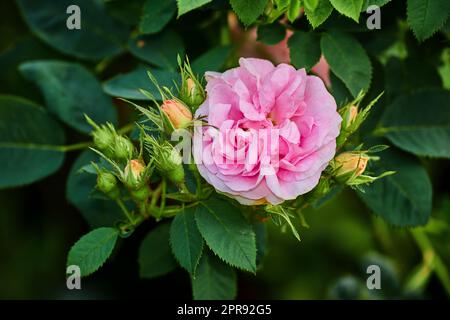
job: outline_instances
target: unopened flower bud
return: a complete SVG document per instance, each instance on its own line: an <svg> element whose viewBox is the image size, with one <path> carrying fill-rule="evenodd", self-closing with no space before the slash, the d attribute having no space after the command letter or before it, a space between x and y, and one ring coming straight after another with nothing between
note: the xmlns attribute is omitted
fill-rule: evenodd
<svg viewBox="0 0 450 320"><path fill-rule="evenodd" d="M355 120L358 114L358 107L354 105L352 105L351 107L350 105L348 112L346 121L347 125L348 126L352 124Z"/></svg>
<svg viewBox="0 0 450 320"><path fill-rule="evenodd" d="M174 129L186 128L193 119L191 112L186 105L179 101L174 99L164 101L160 108L170 122Z"/></svg>
<svg viewBox="0 0 450 320"><path fill-rule="evenodd" d="M125 161L132 158L134 153L134 146L132 142L127 138L122 136L118 136L115 138L113 150L114 156L114 157L120 160Z"/></svg>
<svg viewBox="0 0 450 320"><path fill-rule="evenodd" d="M105 127L106 128L101 128L97 130L93 131L92 136L93 134L93 141L95 145L96 146L97 146L99 150L104 151L108 150L112 145L114 141L114 134Z"/></svg>
<svg viewBox="0 0 450 320"><path fill-rule="evenodd" d="M183 81L180 93L181 97L182 100L195 110L205 100L205 94L204 90L199 83L195 81L191 78L190 77Z"/></svg>
<svg viewBox="0 0 450 320"><path fill-rule="evenodd" d="M116 177L112 174L108 172L102 171L101 170L98 174L97 179L97 189L109 196L110 198L114 199L118 197L119 195L119 190L117 186L117 181Z"/></svg>
<svg viewBox="0 0 450 320"><path fill-rule="evenodd" d="M142 161L138 159L134 159L129 161L124 170L125 182L127 186L134 189L137 188L142 185L144 176L145 169L145 165Z"/></svg>
<svg viewBox="0 0 450 320"><path fill-rule="evenodd" d="M184 169L182 163L182 159L178 152L174 149L167 153L166 155L166 167L164 170L167 176L172 182L176 183L180 183L184 180L185 176Z"/></svg>
<svg viewBox="0 0 450 320"><path fill-rule="evenodd" d="M341 109L339 113L342 117L342 121L341 125L343 129L348 129L355 121L358 115L358 108L356 105L352 104L345 107Z"/></svg>
<svg viewBox="0 0 450 320"><path fill-rule="evenodd" d="M357 177L361 175L366 170L367 164L370 159L370 157L364 154L359 153L355 152L344 152L336 157L334 160L334 166L336 169L335 175L338 180L345 181L351 177Z"/></svg>
<svg viewBox="0 0 450 320"><path fill-rule="evenodd" d="M112 146L113 146L116 134L115 130L112 124L109 123L101 125L97 125L92 119L85 115L86 120L93 128L91 135L93 136L93 140L94 144L97 148L108 156L110 156L112 152Z"/></svg>

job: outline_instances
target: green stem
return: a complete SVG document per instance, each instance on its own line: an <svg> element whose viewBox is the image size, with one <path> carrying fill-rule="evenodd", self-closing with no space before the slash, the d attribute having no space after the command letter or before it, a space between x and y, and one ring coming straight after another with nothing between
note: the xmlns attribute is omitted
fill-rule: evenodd
<svg viewBox="0 0 450 320"><path fill-rule="evenodd" d="M227 15L226 15L222 17L222 23L220 29L220 44L223 46L225 46L230 44L230 31L228 25Z"/></svg>
<svg viewBox="0 0 450 320"><path fill-rule="evenodd" d="M121 199L116 199L116 202L122 211L125 216L130 222L133 226L135 222L131 214L126 207Z"/></svg>
<svg viewBox="0 0 450 320"><path fill-rule="evenodd" d="M121 135L128 133L134 128L135 124L136 123L132 122L128 124L126 124L126 125L122 127L117 130L117 133Z"/></svg>
<svg viewBox="0 0 450 320"><path fill-rule="evenodd" d="M92 142L90 141L86 141L88 142L82 142L69 145L67 145L61 146L57 149L63 152L75 151L88 148L88 147L92 146Z"/></svg>
<svg viewBox="0 0 450 320"><path fill-rule="evenodd" d="M444 287L446 291L448 296L450 296L450 276L446 267L439 255L436 252L433 247L431 242L424 231L419 229L412 229L411 233L413 237L421 251L425 262L431 260L429 264L433 271L434 271Z"/></svg>
<svg viewBox="0 0 450 320"><path fill-rule="evenodd" d="M166 181L163 177L161 185L161 203L158 216L161 217L164 211L166 199Z"/></svg>

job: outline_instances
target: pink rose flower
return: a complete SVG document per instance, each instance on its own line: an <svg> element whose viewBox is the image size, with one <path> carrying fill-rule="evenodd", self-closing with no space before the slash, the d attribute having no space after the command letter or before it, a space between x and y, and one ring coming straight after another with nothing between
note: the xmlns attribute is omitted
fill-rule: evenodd
<svg viewBox="0 0 450 320"><path fill-rule="evenodd" d="M261 204L266 203L277 204L297 197L312 190L317 184L322 172L334 156L341 118L337 112L335 100L328 92L322 80L315 76L308 76L304 69L297 70L288 64L274 65L266 60L251 58L241 58L239 62L240 66L222 73L206 72L207 84L206 88L207 98L197 111L195 116L206 120L209 125L198 128L194 131L193 147L194 159L202 176L218 191L233 197L243 204Z"/></svg>

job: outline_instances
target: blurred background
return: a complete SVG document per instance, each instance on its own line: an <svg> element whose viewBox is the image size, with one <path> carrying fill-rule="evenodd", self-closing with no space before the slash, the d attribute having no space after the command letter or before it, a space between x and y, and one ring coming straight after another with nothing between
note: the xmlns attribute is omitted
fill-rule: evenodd
<svg viewBox="0 0 450 320"><path fill-rule="evenodd" d="M302 239L300 243L288 232L282 233L279 228L267 221L269 245L262 267L255 276L241 272L238 276L238 299L315 299L338 298L362 299L379 298L393 299L410 298L431 298L444 299L449 297L450 235L450 166L448 161L427 159L424 163L434 185L433 217L428 227L411 230L392 227L370 212L352 190L343 191L319 209L308 209L304 215L310 228L302 227L299 231ZM179 270L154 280L141 280L138 276L137 251L146 232L153 227L153 222L147 222L125 241L121 240L111 259L95 275L82 279L82 291L66 289L65 271L66 255L72 244L83 234L88 232L89 226L77 209L67 201L65 187L70 168L79 153L67 153L63 167L56 173L34 184L17 188L0 190L0 298L13 299L170 298L191 298L190 280L186 272ZM32 35L13 0L1 0L0 8L0 94L14 94L44 104L44 100L38 89L24 79L17 69L21 62L31 59L72 59L55 50ZM193 59L203 51L202 44L211 42L208 32L198 33L194 22L205 18L209 13L200 12L187 15L182 23L173 20L172 25L185 39L186 50ZM365 284L367 278L366 267L374 263L382 267L382 290L367 291ZM118 69L127 69L134 65L129 54L124 54L105 72L99 75L102 80L106 79ZM80 134L67 128L67 140L71 142L84 141ZM121 122L126 123L129 115L118 103ZM273 48L259 48L261 56L271 56ZM209 28L211 34L217 34L220 28L213 23ZM232 35L245 44L250 40L239 39L240 30L234 30ZM94 63L86 62L87 67L95 67ZM387 12L385 19L391 19ZM404 3L398 5L404 9Z"/></svg>

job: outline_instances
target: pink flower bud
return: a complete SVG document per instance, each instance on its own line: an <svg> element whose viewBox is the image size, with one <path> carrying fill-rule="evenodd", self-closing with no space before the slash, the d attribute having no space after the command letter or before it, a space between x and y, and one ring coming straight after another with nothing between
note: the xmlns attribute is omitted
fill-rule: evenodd
<svg viewBox="0 0 450 320"><path fill-rule="evenodd" d="M139 181L141 177L145 170L145 166L143 162L140 160L134 159L129 161L124 170L125 176L129 177L131 174L132 179L136 180L134 181Z"/></svg>
<svg viewBox="0 0 450 320"><path fill-rule="evenodd" d="M341 177L345 175L351 175L356 177L361 175L365 171L368 162L370 158L366 155L354 152L345 152L335 157L335 166L337 170L336 173L336 177Z"/></svg>
<svg viewBox="0 0 450 320"><path fill-rule="evenodd" d="M167 117L175 129L183 128L187 127L192 120L192 114L190 110L181 102L172 98L171 100L165 100L161 106L161 109Z"/></svg>

